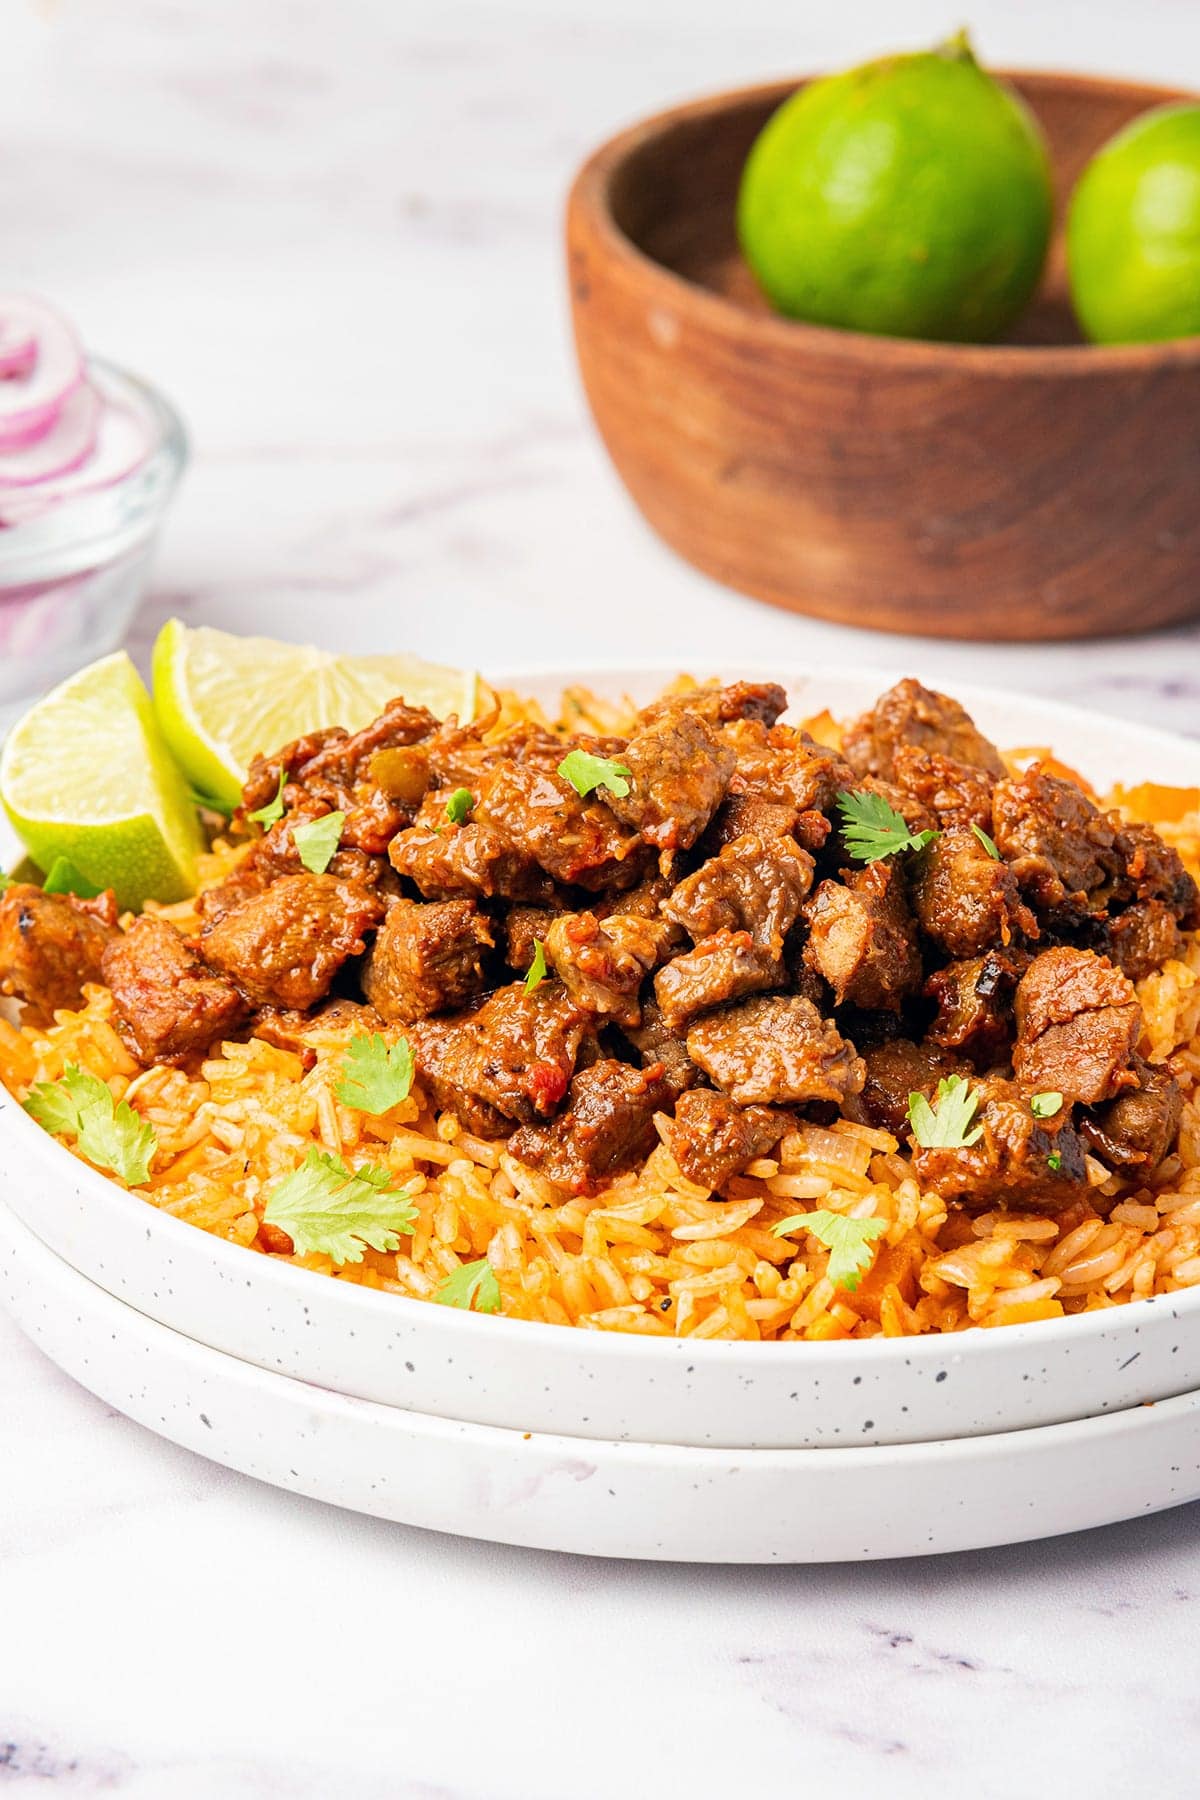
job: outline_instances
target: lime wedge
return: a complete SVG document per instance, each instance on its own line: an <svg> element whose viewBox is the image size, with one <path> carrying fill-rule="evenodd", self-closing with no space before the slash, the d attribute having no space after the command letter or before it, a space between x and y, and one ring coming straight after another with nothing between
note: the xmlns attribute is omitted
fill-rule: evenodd
<svg viewBox="0 0 1200 1800"><path fill-rule="evenodd" d="M372 722L389 699L401 696L443 718L453 711L462 722L473 717L478 704L479 674L433 664L402 654L352 657L265 638L243 637L208 628L189 628L172 618L160 632L153 654L154 706L167 744L197 790L236 806L251 759L304 734L336 725L355 731Z"/></svg>
<svg viewBox="0 0 1200 1800"><path fill-rule="evenodd" d="M148 897L170 902L185 898L195 887L195 856L202 845L195 810L156 723L149 696L128 656L121 651L86 667L46 695L11 730L0 757L0 799L31 858L45 872L61 856L98 888L113 887L121 909L139 909Z"/></svg>

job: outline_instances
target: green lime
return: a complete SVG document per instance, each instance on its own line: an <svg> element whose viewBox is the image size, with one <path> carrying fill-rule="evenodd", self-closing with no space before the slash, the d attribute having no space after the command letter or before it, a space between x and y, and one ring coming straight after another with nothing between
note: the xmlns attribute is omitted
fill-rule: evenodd
<svg viewBox="0 0 1200 1800"><path fill-rule="evenodd" d="M235 807L251 759L302 735L336 725L355 731L372 722L388 700L401 695L413 705L424 705L440 719L454 712L462 722L473 717L479 702L478 673L431 664L403 654L351 657L265 638L235 636L210 628L189 628L173 618L162 628L153 653L154 705L166 742L197 791Z"/></svg>
<svg viewBox="0 0 1200 1800"><path fill-rule="evenodd" d="M1053 208L1049 160L1040 129L1021 99L980 68L962 39L933 52L890 57L814 82L788 99L766 124L750 151L739 191L737 223L742 250L767 297L780 312L814 323L877 334L968 342L994 339L1015 319L1037 286L1049 241Z"/></svg>
<svg viewBox="0 0 1200 1800"><path fill-rule="evenodd" d="M195 887L195 857L202 844L194 806L158 729L148 694L127 654L117 653L86 667L46 695L11 730L0 758L0 799L31 858L45 872L62 856L98 888L113 887L121 909L138 909L149 897L168 902L184 899Z"/></svg>
<svg viewBox="0 0 1200 1800"><path fill-rule="evenodd" d="M1086 336L1099 343L1150 342L1200 334L1200 105L1182 103L1157 108L1139 117L1114 136L1085 167L1072 199L1068 222L1067 247L1072 300Z"/></svg>

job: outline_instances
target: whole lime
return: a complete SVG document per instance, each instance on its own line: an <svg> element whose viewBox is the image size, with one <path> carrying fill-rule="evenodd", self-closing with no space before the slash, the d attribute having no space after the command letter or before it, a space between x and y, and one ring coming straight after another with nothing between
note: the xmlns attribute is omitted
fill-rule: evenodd
<svg viewBox="0 0 1200 1800"><path fill-rule="evenodd" d="M1088 164L1073 194L1068 221L1067 248L1072 300L1086 336L1099 343L1148 342L1200 334L1200 105L1182 103L1153 109L1117 133Z"/></svg>
<svg viewBox="0 0 1200 1800"><path fill-rule="evenodd" d="M932 52L888 57L812 83L787 100L766 124L750 151L739 188L737 226L743 253L772 305L785 314L814 323L893 336L983 342L1000 334L1024 307L1038 282L1050 235L1053 201L1048 155L1038 125L1019 97L980 68L962 38Z"/></svg>

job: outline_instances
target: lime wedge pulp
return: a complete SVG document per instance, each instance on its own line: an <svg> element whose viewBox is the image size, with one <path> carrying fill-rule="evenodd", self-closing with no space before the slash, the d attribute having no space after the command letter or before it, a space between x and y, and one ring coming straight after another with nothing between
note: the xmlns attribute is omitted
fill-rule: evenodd
<svg viewBox="0 0 1200 1800"><path fill-rule="evenodd" d="M120 651L84 668L47 694L11 730L0 757L0 800L32 860L45 872L62 856L98 888L113 887L121 909L138 909L148 897L168 902L184 899L195 887L195 856L202 845L195 810L156 723L149 696L128 656Z"/></svg>
<svg viewBox="0 0 1200 1800"><path fill-rule="evenodd" d="M371 722L388 701L399 696L443 718L454 712L461 722L475 716L480 682L477 673L440 666L401 654L353 657L265 638L235 636L208 627L190 628L173 618L161 630L153 654L154 707L166 742L196 790L236 806L251 759L310 732L338 725L355 732Z"/></svg>

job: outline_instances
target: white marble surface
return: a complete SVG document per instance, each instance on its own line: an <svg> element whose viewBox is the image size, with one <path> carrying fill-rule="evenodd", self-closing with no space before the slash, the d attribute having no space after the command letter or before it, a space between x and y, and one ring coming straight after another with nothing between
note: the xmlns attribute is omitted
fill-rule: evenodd
<svg viewBox="0 0 1200 1800"><path fill-rule="evenodd" d="M1087 647L979 649L888 641L787 618L726 594L669 558L631 513L588 426L573 375L559 262L559 208L572 165L608 129L675 96L926 39L959 22L936 0L804 8L786 0L529 0L513 5L398 0L7 0L0 203L3 280L53 295L77 317L91 345L153 375L186 411L197 452L134 643L141 652L166 613L367 649L402 644L436 657L588 663L674 655L686 621L689 662L770 657L882 661L1031 688L1194 731L1200 680L1195 632ZM175 1450L109 1412L54 1371L0 1319L0 1787L6 1795L118 1793L132 1800L350 1795L552 1800L658 1793L823 1792L822 1780L900 1799L967 1785L980 1794L1194 1792L1199 1729L1191 1679L1200 1579L1197 1508L1068 1541L920 1564L759 1573L586 1563L457 1542L367 1522L267 1490ZM992 60L1081 66L1200 85L1200 33L1192 0L978 3L968 10Z"/></svg>

